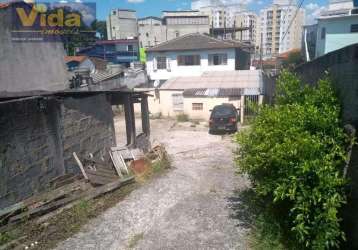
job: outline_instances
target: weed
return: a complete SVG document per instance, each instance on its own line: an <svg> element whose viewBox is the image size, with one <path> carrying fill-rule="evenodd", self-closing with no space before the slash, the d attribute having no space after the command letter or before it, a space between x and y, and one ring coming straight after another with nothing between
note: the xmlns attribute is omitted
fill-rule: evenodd
<svg viewBox="0 0 358 250"><path fill-rule="evenodd" d="M189 120L189 119L188 115L183 113L184 114L181 114L177 115L176 120L177 118L177 122L188 122Z"/></svg>
<svg viewBox="0 0 358 250"><path fill-rule="evenodd" d="M128 247L129 249L133 249L139 242L141 240L144 238L144 234L142 233L138 234L137 234L130 238L132 239L129 240Z"/></svg>

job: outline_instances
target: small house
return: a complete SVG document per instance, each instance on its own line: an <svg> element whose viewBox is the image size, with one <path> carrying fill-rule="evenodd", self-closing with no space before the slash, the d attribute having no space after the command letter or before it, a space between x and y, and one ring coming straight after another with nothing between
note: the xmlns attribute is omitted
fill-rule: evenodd
<svg viewBox="0 0 358 250"><path fill-rule="evenodd" d="M205 72L216 71L224 71L247 70L250 68L250 47L246 45L233 41L223 40L216 39L204 34L195 33L190 34L162 43L147 50L147 71L149 76L152 81L156 81L167 80L174 77L191 76L200 76Z"/></svg>

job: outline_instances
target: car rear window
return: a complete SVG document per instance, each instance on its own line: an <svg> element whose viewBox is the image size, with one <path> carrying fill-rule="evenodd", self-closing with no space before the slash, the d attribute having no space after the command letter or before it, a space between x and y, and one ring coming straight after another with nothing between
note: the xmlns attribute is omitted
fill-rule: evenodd
<svg viewBox="0 0 358 250"><path fill-rule="evenodd" d="M218 116L226 116L235 115L235 113L232 107L224 106L217 106L219 107L215 107L213 111L213 115Z"/></svg>

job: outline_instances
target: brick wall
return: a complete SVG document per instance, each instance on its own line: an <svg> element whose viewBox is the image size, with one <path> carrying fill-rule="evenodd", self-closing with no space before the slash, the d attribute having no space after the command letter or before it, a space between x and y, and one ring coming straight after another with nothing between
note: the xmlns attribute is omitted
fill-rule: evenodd
<svg viewBox="0 0 358 250"><path fill-rule="evenodd" d="M91 153L98 157L104 156L110 147L115 145L112 107L104 94L81 98L66 98L62 99L56 98L43 99L35 98L0 104L0 209L9 206L30 196L48 189L51 180L66 173L76 173L80 172L72 157L73 152L83 156Z"/></svg>

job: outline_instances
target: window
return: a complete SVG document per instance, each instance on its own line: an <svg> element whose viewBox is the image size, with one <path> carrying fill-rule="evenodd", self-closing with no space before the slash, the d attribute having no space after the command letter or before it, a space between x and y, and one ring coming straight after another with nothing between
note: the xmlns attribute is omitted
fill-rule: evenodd
<svg viewBox="0 0 358 250"><path fill-rule="evenodd" d="M157 69L166 69L167 67L167 58L162 56L163 57L156 57L157 65Z"/></svg>
<svg viewBox="0 0 358 250"><path fill-rule="evenodd" d="M214 64L214 66L219 65L227 65L227 54L209 54L209 65L213 66Z"/></svg>
<svg viewBox="0 0 358 250"><path fill-rule="evenodd" d="M326 29L324 26L321 31L321 39L325 39L326 35Z"/></svg>
<svg viewBox="0 0 358 250"><path fill-rule="evenodd" d="M173 106L173 110L176 111L183 111L184 106L183 95L181 94L172 94Z"/></svg>
<svg viewBox="0 0 358 250"><path fill-rule="evenodd" d="M133 45L128 45L128 51L132 52L133 50L134 52L134 48Z"/></svg>
<svg viewBox="0 0 358 250"><path fill-rule="evenodd" d="M358 31L358 24L352 24L351 27L351 33L357 33Z"/></svg>
<svg viewBox="0 0 358 250"><path fill-rule="evenodd" d="M191 66L200 65L200 59L201 61L200 55L181 55L177 57L177 61L179 66Z"/></svg>
<svg viewBox="0 0 358 250"><path fill-rule="evenodd" d="M195 111L199 111L203 110L203 103L192 103L192 110Z"/></svg>

